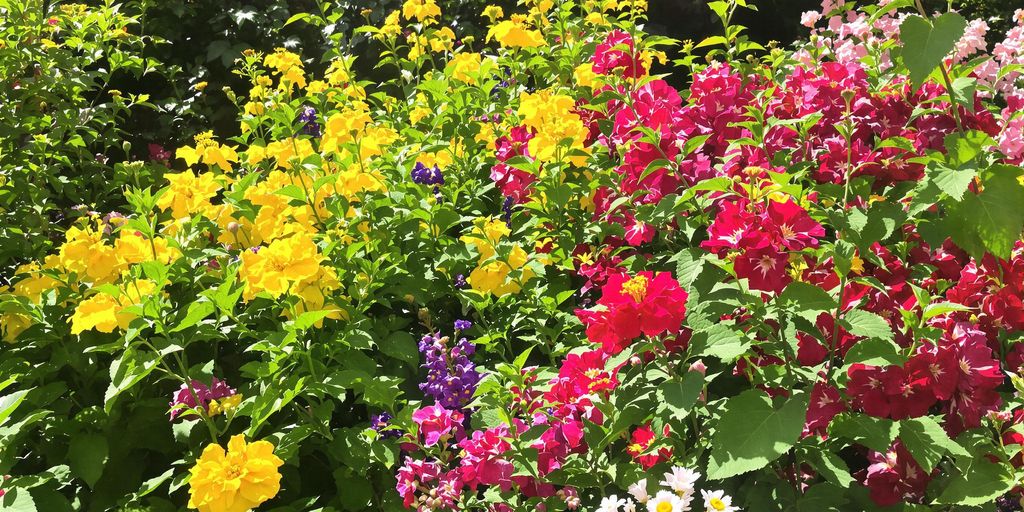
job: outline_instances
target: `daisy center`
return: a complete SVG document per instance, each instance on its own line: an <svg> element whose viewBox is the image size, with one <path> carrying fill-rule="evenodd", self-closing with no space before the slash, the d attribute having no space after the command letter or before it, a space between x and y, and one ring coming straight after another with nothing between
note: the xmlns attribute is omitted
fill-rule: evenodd
<svg viewBox="0 0 1024 512"><path fill-rule="evenodd" d="M668 501L663 501L658 504L656 508L656 512L672 512L673 508L672 503Z"/></svg>
<svg viewBox="0 0 1024 512"><path fill-rule="evenodd" d="M726 509L726 506L723 501L718 498L710 498L709 503L710 507L717 511L722 511Z"/></svg>

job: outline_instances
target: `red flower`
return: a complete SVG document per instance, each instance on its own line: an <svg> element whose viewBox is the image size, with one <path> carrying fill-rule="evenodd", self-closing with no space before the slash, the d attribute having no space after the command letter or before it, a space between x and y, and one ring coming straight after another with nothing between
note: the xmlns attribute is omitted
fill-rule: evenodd
<svg viewBox="0 0 1024 512"><path fill-rule="evenodd" d="M792 251L798 251L805 248L818 246L818 239L825 235L824 228L810 217L805 210L790 198L787 202L769 201L766 210L764 221L776 246L781 246Z"/></svg>
<svg viewBox="0 0 1024 512"><path fill-rule="evenodd" d="M788 255L770 247L749 250L739 255L734 262L734 269L738 278L747 278L750 289L780 293L792 280L787 271Z"/></svg>
<svg viewBox="0 0 1024 512"><path fill-rule="evenodd" d="M838 389L824 381L818 381L812 389L804 430L804 436L815 434L824 435L831 420L840 413L846 410L846 406L841 397Z"/></svg>
<svg viewBox="0 0 1024 512"><path fill-rule="evenodd" d="M602 296L595 308L576 310L576 314L585 325L588 338L591 342L600 343L607 354L616 354L640 335L655 336L666 333L673 334L678 333L685 316L685 303L688 295L668 272L661 272L656 275L650 272L641 272L631 278L625 274L611 275L602 289Z"/></svg>
<svg viewBox="0 0 1024 512"><path fill-rule="evenodd" d="M647 71L640 59L639 54L635 51L633 39L628 33L620 30L614 30L608 34L604 42L598 44L591 60L594 72L600 74L608 74L619 68L623 68L623 77L634 78L644 76Z"/></svg>
<svg viewBox="0 0 1024 512"><path fill-rule="evenodd" d="M900 441L896 441L892 447L885 453L871 452L868 459L873 463L868 467L865 484L869 489L871 499L879 506L888 506L903 502L910 502L919 501L923 496L929 482L931 478L914 459Z"/></svg>
<svg viewBox="0 0 1024 512"><path fill-rule="evenodd" d="M645 469L649 469L660 462L671 460L672 454L672 448L663 446L653 453L648 453L648 449L655 443L657 437L649 423L635 429L631 435L630 441L627 447L627 451L633 459ZM667 438L670 434L669 426L666 424L663 430L663 437Z"/></svg>

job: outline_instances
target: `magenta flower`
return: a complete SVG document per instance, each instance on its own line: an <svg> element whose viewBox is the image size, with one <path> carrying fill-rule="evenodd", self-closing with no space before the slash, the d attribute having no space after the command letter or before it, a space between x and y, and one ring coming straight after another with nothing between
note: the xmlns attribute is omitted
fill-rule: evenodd
<svg viewBox="0 0 1024 512"><path fill-rule="evenodd" d="M462 422L464 417L462 413L446 409L439 405L435 405L421 408L413 413L412 418L419 428L419 432L422 437L426 447L434 446L445 437L453 435L461 436L463 431Z"/></svg>

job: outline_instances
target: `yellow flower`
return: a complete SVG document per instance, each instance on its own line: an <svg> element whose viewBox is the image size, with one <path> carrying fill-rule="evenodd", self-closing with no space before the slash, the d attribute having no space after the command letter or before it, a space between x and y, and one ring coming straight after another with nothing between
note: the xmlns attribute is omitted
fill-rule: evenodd
<svg viewBox="0 0 1024 512"><path fill-rule="evenodd" d="M201 161L210 166L217 165L223 173L232 171L231 162L238 162L238 157L235 148L231 146L221 145L214 141L212 131L207 131L194 136L195 147L183 146L176 151L176 157L184 160L189 167Z"/></svg>
<svg viewBox="0 0 1024 512"><path fill-rule="evenodd" d="M235 394L219 400L211 400L207 408L207 412L208 416L212 417L222 413L226 415L232 413L240 404L243 398L241 394Z"/></svg>
<svg viewBox="0 0 1024 512"><path fill-rule="evenodd" d="M402 13L405 18L411 20L413 19L427 23L433 22L435 18L441 15L441 10L434 0L408 0L403 4Z"/></svg>
<svg viewBox="0 0 1024 512"><path fill-rule="evenodd" d="M181 173L164 175L170 183L169 190L162 195L156 205L164 211L170 209L174 218L179 219L207 212L213 207L210 201L222 187L213 174L208 172L196 176L190 169Z"/></svg>
<svg viewBox="0 0 1024 512"><path fill-rule="evenodd" d="M177 248L170 247L166 238L157 236L150 240L138 233L127 229L121 229L119 238L115 243L115 251L119 260L123 265L127 265L156 260L166 264L171 263L182 255Z"/></svg>
<svg viewBox="0 0 1024 512"><path fill-rule="evenodd" d="M489 19L492 23L496 20L502 18L504 15L503 11L501 7L496 5L490 5L485 7L482 14Z"/></svg>
<svg viewBox="0 0 1024 512"><path fill-rule="evenodd" d="M230 438L227 452L218 444L208 445L191 470L189 508L197 509L201 512L247 512L277 495L280 489L281 476L278 469L283 464L282 460L273 454L274 446L265 440L247 444L242 434Z"/></svg>
<svg viewBox="0 0 1024 512"><path fill-rule="evenodd" d="M521 15L513 15L512 19L503 21L491 27L487 35L487 40L496 39L503 47L538 47L544 45L545 41L542 34L537 30L531 29L526 23L526 18Z"/></svg>
<svg viewBox="0 0 1024 512"><path fill-rule="evenodd" d="M523 93L520 98L520 106L518 112L526 126L534 128L537 134L529 143L529 152L539 160L550 160L556 156L556 151L566 139L570 140L569 147L564 150L583 150L588 131L578 115L572 112L575 107L575 101L569 96L554 93L549 90L541 90L534 94Z"/></svg>
<svg viewBox="0 0 1024 512"><path fill-rule="evenodd" d="M292 85L301 89L306 86L303 67L301 60L299 56L282 48L277 48L275 53L267 55L264 60L264 65L274 69L276 73L281 76L281 85L283 89L290 89Z"/></svg>
<svg viewBox="0 0 1024 512"><path fill-rule="evenodd" d="M479 74L482 63L482 56L478 53L461 53L454 56L447 66L447 70L454 79L471 84L476 83L476 78Z"/></svg>
<svg viewBox="0 0 1024 512"><path fill-rule="evenodd" d="M120 265L114 248L104 243L102 231L88 226L83 229L73 225L65 234L66 241L61 247L58 254L59 264L68 271L76 273L80 278L84 277L94 283L99 284L110 282L117 276L120 270Z"/></svg>
<svg viewBox="0 0 1024 512"><path fill-rule="evenodd" d="M400 23L400 12L396 9L386 17L384 25L380 28L379 32L374 37L379 40L382 39L393 39L400 35L402 31Z"/></svg>
<svg viewBox="0 0 1024 512"><path fill-rule="evenodd" d="M9 343L13 343L21 333L27 329L32 325L32 319L28 316L17 312L7 311L0 314L0 339Z"/></svg>
<svg viewBox="0 0 1024 512"><path fill-rule="evenodd" d="M321 270L320 263L322 259L312 238L307 233L296 233L290 237L273 241L269 246L260 248L257 252L245 251L241 254L242 264L240 275L245 283L244 295L247 300L262 292L266 292L275 298L289 291L294 284L315 276Z"/></svg>
<svg viewBox="0 0 1024 512"><path fill-rule="evenodd" d="M596 79L599 77L593 70L593 64L588 62L577 66L574 70L574 77L577 83L581 86L589 88L594 88Z"/></svg>
<svg viewBox="0 0 1024 512"><path fill-rule="evenodd" d="M95 328L98 332L109 333L118 328L122 330L127 329L131 321L137 318L136 314L123 311L129 307L141 303L156 291L157 287L153 281L147 280L138 280L125 285L118 297L105 292L101 292L79 303L71 318L71 334L79 334L84 331Z"/></svg>

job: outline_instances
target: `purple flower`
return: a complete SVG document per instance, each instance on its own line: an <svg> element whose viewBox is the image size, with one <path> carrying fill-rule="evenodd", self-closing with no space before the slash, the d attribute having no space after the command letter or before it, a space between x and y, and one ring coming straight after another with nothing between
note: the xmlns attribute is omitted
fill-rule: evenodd
<svg viewBox="0 0 1024 512"><path fill-rule="evenodd" d="M512 214L512 209L514 205L514 196L506 196L502 208L503 213L501 217L503 221L505 221L510 230L512 226L511 218Z"/></svg>
<svg viewBox="0 0 1024 512"><path fill-rule="evenodd" d="M454 329L457 331L465 331L471 328L473 324L469 320L459 319L454 322Z"/></svg>
<svg viewBox="0 0 1024 512"><path fill-rule="evenodd" d="M381 434L381 438L398 438L401 434L398 429L392 426L389 422L393 419L392 415L386 412L381 412L383 413L371 416L371 428Z"/></svg>
<svg viewBox="0 0 1024 512"><path fill-rule="evenodd" d="M435 194L440 193L436 186L445 184L443 175L437 164L429 168L417 161L411 173L413 182L422 185L435 185Z"/></svg>
<svg viewBox="0 0 1024 512"><path fill-rule="evenodd" d="M463 274L459 274L455 276L454 285L456 289L462 289L467 288L468 284Z"/></svg>
<svg viewBox="0 0 1024 512"><path fill-rule="evenodd" d="M428 372L426 381L420 384L421 391L434 398L438 405L451 409L459 410L470 402L481 378L470 358L475 352L475 346L464 337L450 347L450 337L440 337L437 333L423 336L419 344L419 350L424 356L425 362L423 366Z"/></svg>
<svg viewBox="0 0 1024 512"><path fill-rule="evenodd" d="M314 137L321 137L321 127L317 120L317 113L316 109L310 106L304 106L299 117L300 122L304 123L303 132Z"/></svg>

